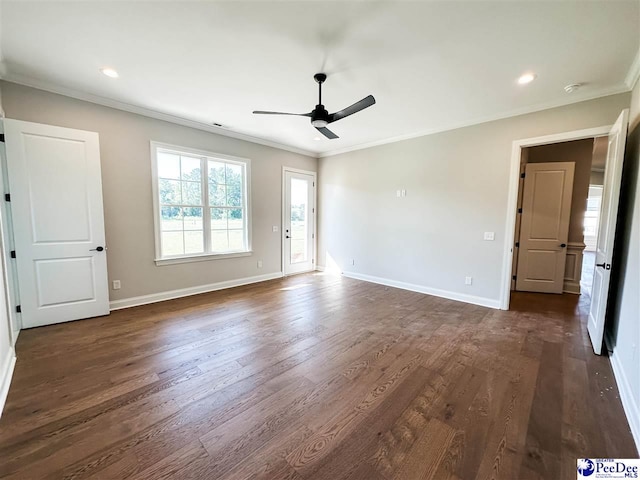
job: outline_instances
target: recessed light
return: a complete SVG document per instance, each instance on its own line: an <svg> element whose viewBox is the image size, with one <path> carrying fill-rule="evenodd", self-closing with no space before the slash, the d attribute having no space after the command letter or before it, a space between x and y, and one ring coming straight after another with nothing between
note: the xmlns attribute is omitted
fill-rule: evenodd
<svg viewBox="0 0 640 480"><path fill-rule="evenodd" d="M528 84L529 83L536 79L537 75L533 73L526 73L524 74L518 78L518 83L522 85Z"/></svg>
<svg viewBox="0 0 640 480"><path fill-rule="evenodd" d="M320 141L322 139L319 137L314 137L315 142L316 141Z"/></svg>
<svg viewBox="0 0 640 480"><path fill-rule="evenodd" d="M118 78L119 76L118 72L114 69L106 67L101 69L101 72L105 75L111 78Z"/></svg>

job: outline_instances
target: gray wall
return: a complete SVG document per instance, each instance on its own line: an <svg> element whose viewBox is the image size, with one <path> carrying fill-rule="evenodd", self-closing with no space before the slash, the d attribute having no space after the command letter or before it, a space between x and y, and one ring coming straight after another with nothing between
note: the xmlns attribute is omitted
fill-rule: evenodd
<svg viewBox="0 0 640 480"><path fill-rule="evenodd" d="M281 233L272 233L272 226L281 224L281 200L282 166L288 166L313 171L317 171L317 159L289 152L166 122L3 81L2 85L3 103L7 118L99 132L101 156L108 266L110 280L119 279L122 283L122 290L110 291L110 300L115 300L267 274L281 271ZM151 179L150 140L248 158L252 160L252 256L173 265L156 266L154 262L154 236ZM257 260L263 260L263 268L257 269Z"/></svg>
<svg viewBox="0 0 640 480"><path fill-rule="evenodd" d="M455 296L470 295L497 305L502 282L507 195L512 144L513 140L612 124L622 109L629 107L629 94L621 94L534 113L320 159L319 168L319 265L335 266L342 270L444 291ZM495 232L495 241L483 241L483 232ZM406 189L407 197L396 198L396 189ZM464 285L465 276L473 276L473 286Z"/></svg>
<svg viewBox="0 0 640 480"><path fill-rule="evenodd" d="M640 177L638 173L640 162L640 82L637 82L633 91L631 105L629 132L627 139L618 225L612 272L610 311L607 317L612 320L607 327L606 335L613 350L612 361L616 367L616 379L621 391L626 413L633 428L637 446L640 450L640 351L640 243Z"/></svg>

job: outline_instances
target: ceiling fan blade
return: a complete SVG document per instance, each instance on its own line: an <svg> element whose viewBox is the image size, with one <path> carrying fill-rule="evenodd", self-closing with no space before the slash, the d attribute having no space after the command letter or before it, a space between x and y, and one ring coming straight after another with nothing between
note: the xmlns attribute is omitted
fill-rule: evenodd
<svg viewBox="0 0 640 480"><path fill-rule="evenodd" d="M376 103L375 99L371 94L363 99L344 109L329 115L329 123L331 123L351 115L360 111Z"/></svg>
<svg viewBox="0 0 640 480"><path fill-rule="evenodd" d="M331 139L335 139L339 138L337 135L330 130L325 127L316 127L316 129L328 138Z"/></svg>
<svg viewBox="0 0 640 480"><path fill-rule="evenodd" d="M265 111L253 111L253 114L257 114L276 115L288 115L301 116L310 117L312 113L306 113L302 114L294 113L279 112Z"/></svg>

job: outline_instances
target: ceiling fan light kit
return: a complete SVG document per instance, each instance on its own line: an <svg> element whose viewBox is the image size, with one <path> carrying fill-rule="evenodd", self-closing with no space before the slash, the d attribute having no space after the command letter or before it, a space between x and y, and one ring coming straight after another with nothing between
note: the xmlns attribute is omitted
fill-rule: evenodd
<svg viewBox="0 0 640 480"><path fill-rule="evenodd" d="M325 73L318 73L313 76L319 87L319 100L317 105L311 112L299 114L293 113L265 111L254 111L253 114L284 115L289 115L310 117L312 126L313 126L326 137L330 139L340 138L337 135L327 128L327 125L341 119L358 112L376 103L375 98L370 95L348 107L337 112L331 114L327 111L322 103L322 84L326 81L327 77Z"/></svg>

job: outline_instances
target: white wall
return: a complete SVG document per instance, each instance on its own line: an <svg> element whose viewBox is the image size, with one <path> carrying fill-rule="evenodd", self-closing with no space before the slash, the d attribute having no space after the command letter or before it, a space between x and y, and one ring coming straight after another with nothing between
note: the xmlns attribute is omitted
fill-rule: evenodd
<svg viewBox="0 0 640 480"><path fill-rule="evenodd" d="M4 110L9 118L99 132L100 140L109 280L120 279L123 289L109 292L112 301L263 275L281 272L281 235L272 231L272 226L281 224L281 198L282 166L289 166L312 171L317 171L317 159L310 157L178 125L74 99L11 83L2 82ZM154 262L154 237L151 181L150 140L252 159L252 256L164 266L156 266ZM257 269L257 260L263 260L263 268Z"/></svg>
<svg viewBox="0 0 640 480"><path fill-rule="evenodd" d="M632 94L629 131L627 142L623 175L620 211L612 271L611 300L610 311L608 316L611 320L606 333L608 347L613 350L611 358L624 407L638 448L640 450L640 280L640 177L638 172L640 163L640 82L637 82Z"/></svg>
<svg viewBox="0 0 640 480"><path fill-rule="evenodd" d="M590 101L357 151L321 159L319 165L319 264L330 268L333 263L342 271L409 284L421 290L497 307L499 303L504 250L506 209L511 149L513 140L612 124L620 112L629 105L629 94L621 94ZM483 241L483 232L495 232L495 241ZM464 286L465 275L473 277L473 286ZM407 197L396 198L397 189L406 189Z"/></svg>

